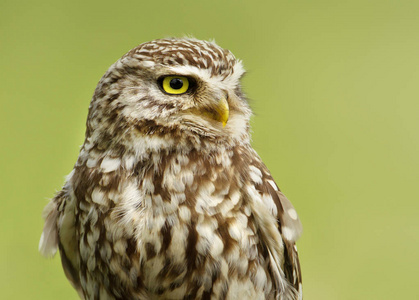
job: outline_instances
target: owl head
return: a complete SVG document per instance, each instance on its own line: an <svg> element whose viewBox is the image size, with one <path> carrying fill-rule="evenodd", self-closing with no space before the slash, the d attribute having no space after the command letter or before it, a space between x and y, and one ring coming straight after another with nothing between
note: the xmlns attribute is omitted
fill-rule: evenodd
<svg viewBox="0 0 419 300"><path fill-rule="evenodd" d="M100 144L102 149L123 143L125 147L149 140L149 146L162 147L162 142L166 148L181 144L187 145L231 144L248 139L249 121L251 112L240 86L240 79L245 72L241 62L237 60L231 52L220 47L216 43L187 38L179 39L172 38L156 40L142 44L130 51L110 67L97 86L89 110L87 125L86 140Z"/></svg>

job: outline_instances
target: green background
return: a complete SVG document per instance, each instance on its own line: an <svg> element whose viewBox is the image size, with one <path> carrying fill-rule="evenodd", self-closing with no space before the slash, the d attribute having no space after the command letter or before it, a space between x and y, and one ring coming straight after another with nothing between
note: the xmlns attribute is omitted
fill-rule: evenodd
<svg viewBox="0 0 419 300"><path fill-rule="evenodd" d="M248 72L243 83L255 113L252 121L254 146L270 169L279 185L296 207L304 226L304 233L298 244L302 265L305 299L419 299L418 279L419 259L419 154L419 100L419 1L358 0L354 1L114 1L11 1L0 0L0 164L0 290L2 299L77 299L76 295L62 272L58 256L49 261L38 254L37 247L43 224L41 212L48 199L60 188L66 174L71 171L84 137L84 125L90 98L99 79L112 63L137 44L157 38L189 34L201 39L213 39L243 60Z"/></svg>

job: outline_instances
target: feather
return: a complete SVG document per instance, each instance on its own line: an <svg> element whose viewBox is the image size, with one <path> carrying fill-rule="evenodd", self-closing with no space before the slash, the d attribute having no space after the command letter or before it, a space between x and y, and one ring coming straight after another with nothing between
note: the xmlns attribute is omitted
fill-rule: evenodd
<svg viewBox="0 0 419 300"><path fill-rule="evenodd" d="M278 215L281 225L282 235L284 239L290 242L296 242L302 234L302 225L297 214L295 209L291 203L281 191L277 191L278 197L279 195L279 200L283 209L283 213Z"/></svg>
<svg viewBox="0 0 419 300"><path fill-rule="evenodd" d="M43 216L45 223L43 231L40 239L39 246L39 251L43 256L48 257L53 257L57 251L58 245L57 219L58 215L57 205L54 201L50 201L44 209L43 212Z"/></svg>
<svg viewBox="0 0 419 300"><path fill-rule="evenodd" d="M270 263L270 268L273 274L274 283L276 287L276 300L291 300L296 299L297 290L285 279L286 277L282 268L284 264L284 259L283 255L284 251L284 246L279 232L275 224L276 223L272 215L263 202L251 198L252 211L259 227L261 240L268 250Z"/></svg>

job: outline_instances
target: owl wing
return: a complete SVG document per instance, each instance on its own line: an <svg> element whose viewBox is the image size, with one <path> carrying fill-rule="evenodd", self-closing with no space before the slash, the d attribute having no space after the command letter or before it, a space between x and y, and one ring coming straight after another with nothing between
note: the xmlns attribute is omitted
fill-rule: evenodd
<svg viewBox="0 0 419 300"><path fill-rule="evenodd" d="M264 238L271 256L271 261L275 264L271 267L275 272L275 267L278 265L282 266L283 270L277 270L277 281L285 292L280 299L302 299L302 279L300 266L297 249L295 244L302 233L302 225L295 209L291 203L279 189L273 179L268 169L261 161L252 163L261 171L261 180L255 183L255 187L262 196L262 201L264 208L270 211L271 215L273 214L277 220L276 229L279 232L282 239L283 249L279 249L278 246L271 242L268 236L276 237L273 229L267 230L271 224L266 224L263 226L266 233ZM284 257L275 256L280 250ZM281 278L285 277L287 282L284 283ZM287 288L288 285L292 285L291 289ZM287 296L288 290L291 290ZM263 210L259 207L259 211Z"/></svg>
<svg viewBox="0 0 419 300"><path fill-rule="evenodd" d="M294 208L290 201L285 196L279 189L277 192L279 204L282 206L283 210L278 212L278 225L284 244L284 272L287 279L299 293L299 295L302 295L302 277L297 248L295 243L302 233L302 225Z"/></svg>
<svg viewBox="0 0 419 300"><path fill-rule="evenodd" d="M57 193L53 199L48 203L43 212L43 217L45 221L44 227L39 244L39 250L41 254L47 257L53 257L57 250L59 248L62 265L65 272L66 276L78 293L81 299L84 299L84 295L81 288L78 266L78 246L75 227L75 200L74 196L71 196L66 186L61 191Z"/></svg>

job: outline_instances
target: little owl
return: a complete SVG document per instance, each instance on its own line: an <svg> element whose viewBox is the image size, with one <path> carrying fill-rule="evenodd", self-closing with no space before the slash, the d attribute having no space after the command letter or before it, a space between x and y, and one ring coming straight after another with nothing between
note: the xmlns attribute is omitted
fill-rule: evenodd
<svg viewBox="0 0 419 300"><path fill-rule="evenodd" d="M211 42L177 38L156 40L142 44L130 51L110 67L98 84L89 107L85 140L74 168L67 178L63 187L44 209L45 226L40 241L40 253L50 257L59 249L63 268L68 279L83 299L302 299L301 271L295 242L301 234L302 228L295 209L276 185L270 173L250 144L249 119L252 113L240 86L240 80L244 72L242 64L232 53Z"/></svg>

